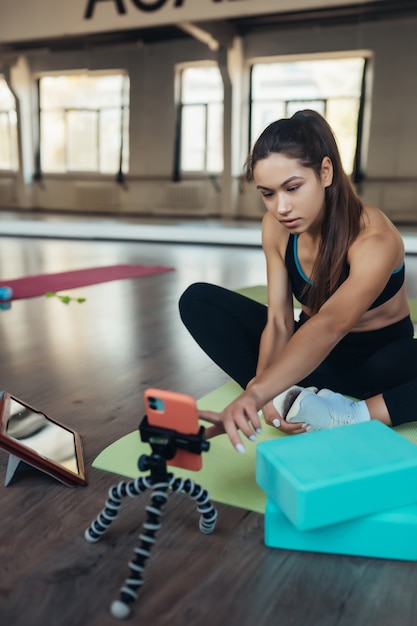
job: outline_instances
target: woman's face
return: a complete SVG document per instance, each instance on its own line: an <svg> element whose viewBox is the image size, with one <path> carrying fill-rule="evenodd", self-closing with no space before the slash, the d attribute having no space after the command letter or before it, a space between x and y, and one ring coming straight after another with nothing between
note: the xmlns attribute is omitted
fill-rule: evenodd
<svg viewBox="0 0 417 626"><path fill-rule="evenodd" d="M323 160L319 178L314 170L304 166L296 159L290 158L280 153L273 153L267 157L257 162L253 171L254 182L261 195L266 208L273 216L279 222L292 233L300 233L320 227L324 217L325 205L325 188L331 184L333 172L331 160L326 156Z"/></svg>

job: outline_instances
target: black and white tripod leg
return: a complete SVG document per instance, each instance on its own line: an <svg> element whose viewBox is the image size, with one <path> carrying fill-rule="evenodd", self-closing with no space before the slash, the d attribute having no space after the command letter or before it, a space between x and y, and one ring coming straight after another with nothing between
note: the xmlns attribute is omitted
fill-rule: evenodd
<svg viewBox="0 0 417 626"><path fill-rule="evenodd" d="M112 615L120 619L125 619L131 614L131 604L137 600L138 592L143 584L143 574L147 560L151 555L151 550L156 541L155 533L161 528L161 523L162 507L168 499L167 489L170 483L159 483L154 485L151 497L151 503L146 507L147 515L147 519L143 526L143 531L139 536L141 541L139 546L134 551L135 555L134 559L129 563L130 575L125 581L124 585L120 590L120 598L112 603L111 608Z"/></svg>
<svg viewBox="0 0 417 626"><path fill-rule="evenodd" d="M109 528L113 522L117 517L119 513L123 498L127 496L133 497L137 497L147 489L151 487L151 484L146 478L140 477L137 479L129 482L123 481L120 482L109 489L109 496L104 507L100 513L85 532L84 536L87 541L91 543L96 543Z"/></svg>

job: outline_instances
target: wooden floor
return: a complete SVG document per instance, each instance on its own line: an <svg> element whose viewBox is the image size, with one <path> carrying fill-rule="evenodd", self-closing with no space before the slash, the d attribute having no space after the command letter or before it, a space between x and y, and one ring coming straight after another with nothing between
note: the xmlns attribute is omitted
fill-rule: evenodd
<svg viewBox="0 0 417 626"><path fill-rule="evenodd" d="M0 278L124 263L174 265L175 272L138 279L112 282L73 290L70 295L86 297L86 303L65 303L43 297L13 302L10 310L0 311L0 387L79 431L83 440L89 486L71 489L36 471L19 472L7 488L3 485L8 455L0 449L0 624L11 626L105 626L118 623L108 610L128 573L128 566L143 520L147 495L127 501L117 521L99 543L92 545L83 540L84 531L102 508L109 489L120 477L91 468L92 461L107 445L136 428L144 413L142 394L147 386L166 388L201 397L228 379L202 354L180 322L176 303L182 291L190 282L205 280L233 288L265 282L263 254L259 249L185 245L65 241L0 238ZM207 537L199 532L195 505L182 494L172 495L164 510L163 525L144 574L145 582L128 623L158 626L361 626L415 626L417 619L417 563L275 550L263 546L263 516L220 504L217 531Z"/></svg>

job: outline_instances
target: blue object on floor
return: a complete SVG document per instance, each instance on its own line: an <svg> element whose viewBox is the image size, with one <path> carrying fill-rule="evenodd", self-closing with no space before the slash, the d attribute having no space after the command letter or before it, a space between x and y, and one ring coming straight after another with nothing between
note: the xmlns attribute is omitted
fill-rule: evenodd
<svg viewBox="0 0 417 626"><path fill-rule="evenodd" d="M417 505L413 505L332 525L305 531L298 530L288 519L274 502L268 498L266 508L264 521L265 531L265 544L269 547L285 549L358 556L417 561Z"/></svg>
<svg viewBox="0 0 417 626"><path fill-rule="evenodd" d="M256 457L256 481L267 495L299 530L307 530L417 503L417 447L388 427L377 421L368 422L258 443Z"/></svg>

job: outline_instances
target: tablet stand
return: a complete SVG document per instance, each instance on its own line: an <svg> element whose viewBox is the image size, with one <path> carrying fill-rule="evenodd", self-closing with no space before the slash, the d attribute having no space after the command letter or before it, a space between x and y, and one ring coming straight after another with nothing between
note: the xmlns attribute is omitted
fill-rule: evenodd
<svg viewBox="0 0 417 626"><path fill-rule="evenodd" d="M41 469L30 463L29 461L21 459L20 457L13 454L14 453L9 453L9 455L4 485L7 486L9 485L16 472L20 470L33 468L52 476L47 470ZM65 481L58 477L58 481L59 480L65 484L71 486L71 483Z"/></svg>
<svg viewBox="0 0 417 626"><path fill-rule="evenodd" d="M22 462L22 467L24 463L20 458L16 456L11 453L9 453L8 463L6 473L4 485L7 486L9 485L15 473L19 468L19 466Z"/></svg>
<svg viewBox="0 0 417 626"><path fill-rule="evenodd" d="M143 523L140 544L135 548L133 560L129 562L130 574L120 590L120 597L111 604L112 615L122 620L131 614L131 605L137 598L140 588L144 582L142 576L153 545L156 543L155 533L161 528L162 507L168 501L168 492L183 492L198 503L197 510L201 515L199 522L199 528L202 533L209 534L214 531L217 519L217 512L211 502L207 491L190 479L176 478L173 473L167 472L167 461L173 457L178 447L200 454L204 450L208 450L209 445L204 439L204 427L200 429L199 434L190 436L157 427L149 427L146 415L139 428L143 440L149 442L152 448L152 455L143 455L139 458L138 466L141 471L150 471L150 475L127 482L122 481L110 488L108 498L101 512L85 532L85 539L92 543L97 542L117 517L124 497L136 497L148 489L152 490L151 503L146 506L147 520Z"/></svg>

